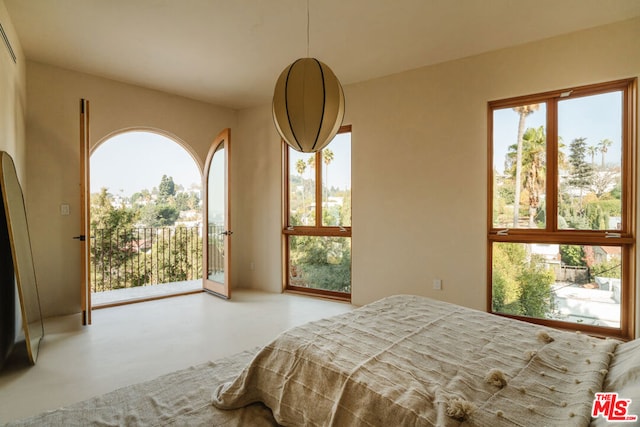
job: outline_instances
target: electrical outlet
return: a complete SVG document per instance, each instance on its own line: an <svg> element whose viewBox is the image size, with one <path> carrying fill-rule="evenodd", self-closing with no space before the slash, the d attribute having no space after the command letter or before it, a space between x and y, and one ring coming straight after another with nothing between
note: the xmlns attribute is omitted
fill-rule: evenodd
<svg viewBox="0 0 640 427"><path fill-rule="evenodd" d="M433 289L436 290L442 290L442 280L440 279L434 279L433 282Z"/></svg>
<svg viewBox="0 0 640 427"><path fill-rule="evenodd" d="M60 215L61 215L65 216L70 215L70 205L66 203L62 203L60 206Z"/></svg>

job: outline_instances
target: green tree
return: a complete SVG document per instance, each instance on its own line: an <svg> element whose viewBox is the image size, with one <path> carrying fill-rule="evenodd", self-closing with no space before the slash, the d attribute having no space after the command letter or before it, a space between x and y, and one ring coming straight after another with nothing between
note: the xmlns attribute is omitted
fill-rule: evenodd
<svg viewBox="0 0 640 427"><path fill-rule="evenodd" d="M588 146L587 148L587 152L591 157L591 165L594 166L595 166L595 155L601 150L596 146Z"/></svg>
<svg viewBox="0 0 640 427"><path fill-rule="evenodd" d="M590 229L595 230L604 230L609 228L609 220L611 216L621 216L621 204L619 200L613 199L598 200L586 203L584 207L584 215L590 226Z"/></svg>
<svg viewBox="0 0 640 427"><path fill-rule="evenodd" d="M306 203L305 199L306 193L305 186L306 188L306 183L304 178L304 174L306 171L307 165L303 159L298 159L296 163L296 170L300 177L302 184L302 209L301 216L305 215L306 211Z"/></svg>
<svg viewBox="0 0 640 427"><path fill-rule="evenodd" d="M545 191L546 157L546 147L547 139L543 125L538 128L528 128L524 133L522 137L520 174L524 176L524 187L527 191L529 202L529 227L534 229L536 225L535 219L540 207L540 197ZM507 154L507 161L508 171L515 177L517 173L517 153L518 147L515 145L511 145Z"/></svg>
<svg viewBox="0 0 640 427"><path fill-rule="evenodd" d="M617 200L621 200L622 196L622 186L620 180L618 180L615 186L610 192L610 196L615 199Z"/></svg>
<svg viewBox="0 0 640 427"><path fill-rule="evenodd" d="M174 225L180 214L179 210L174 206L167 203L160 203L156 204L148 204L143 207L140 212L140 219L147 227L165 227Z"/></svg>
<svg viewBox="0 0 640 427"><path fill-rule="evenodd" d="M512 109L519 115L518 133L517 136L516 159L515 182L515 188L513 222L513 227L518 228L520 195L522 187L522 163L523 143L523 139L525 128L526 117L533 113L539 109L539 104L532 104L530 105L520 106Z"/></svg>
<svg viewBox="0 0 640 427"><path fill-rule="evenodd" d="M526 255L524 245L516 244L496 243L493 245L492 258L493 265L492 274L493 289L492 300L493 311L512 314L520 314L520 310L518 302L519 286L517 279L519 266L524 262Z"/></svg>
<svg viewBox="0 0 640 427"><path fill-rule="evenodd" d="M152 263L149 270L155 276L155 280L159 283L166 283L191 280L202 277L202 256L201 252L198 248L202 248L202 239L198 237L196 244L190 238L194 236L188 236L189 230L182 226L179 226L174 229L164 229L159 232L171 235L157 240L152 249L152 254L149 260Z"/></svg>
<svg viewBox="0 0 640 427"><path fill-rule="evenodd" d="M608 151L608 147L610 147L613 143L614 142L609 139L602 139L598 144L599 151L600 151L602 155L602 159L601 166L604 170L605 166L605 160L606 154Z"/></svg>
<svg viewBox="0 0 640 427"><path fill-rule="evenodd" d="M586 266L585 257L584 247L580 245L560 245L560 250L561 260L565 265L574 266Z"/></svg>
<svg viewBox="0 0 640 427"><path fill-rule="evenodd" d="M134 205L143 205L152 201L152 196L148 189L144 189L140 191L135 193L131 196L131 203Z"/></svg>
<svg viewBox="0 0 640 427"><path fill-rule="evenodd" d="M593 175L593 167L585 161L586 149L586 138L576 138L571 142L570 147L569 162L571 166L570 174L567 182L571 186L580 190L580 194L579 198L580 204L580 209L582 209L582 199L584 190L588 188L591 184Z"/></svg>
<svg viewBox="0 0 640 427"><path fill-rule="evenodd" d="M351 254L350 239L346 238L306 236L296 236L291 239L291 263L296 273L296 279L292 284L320 289L342 292L349 292L351 284Z"/></svg>
<svg viewBox="0 0 640 427"><path fill-rule="evenodd" d="M174 200L175 208L179 211L183 211L194 210L199 209L200 205L200 199L197 193L191 192L179 192L175 194Z"/></svg>
<svg viewBox="0 0 640 427"><path fill-rule="evenodd" d="M145 189L131 196L131 209L124 206L114 207L114 198L103 188L100 193L92 195L92 225L96 239L92 239L92 263L94 270L91 283L96 291L122 287L140 286L154 283L188 280L201 277L201 239L190 231L188 238L181 238L189 233L183 228L172 229L181 211L200 208L200 199L197 192L185 192L183 188L175 184L172 178L164 175L158 187L151 192ZM144 229L133 227L136 222L143 225ZM166 239L157 240L158 232L162 234ZM196 277L192 277L194 270L198 272ZM194 238L200 241L194 244ZM167 227L162 229L156 227Z"/></svg>
<svg viewBox="0 0 640 427"><path fill-rule="evenodd" d="M508 314L544 317L550 312L552 307L551 292L551 286L555 280L553 271L546 269L540 257L528 255L525 244L503 243L494 243L492 253L493 270L492 285L492 306L494 311Z"/></svg>
<svg viewBox="0 0 640 427"><path fill-rule="evenodd" d="M175 195L176 193L176 187L172 177L168 177L167 175L163 175L160 183L158 189L158 195L161 200L165 200Z"/></svg>
<svg viewBox="0 0 640 427"><path fill-rule="evenodd" d="M322 156L323 162L325 165L325 170L324 185L327 190L327 198L329 194L328 185L328 168L334 159L334 155L333 151L327 148L322 151Z"/></svg>
<svg viewBox="0 0 640 427"><path fill-rule="evenodd" d="M351 225L351 191L348 189L342 192L343 202L340 208L340 221L338 225Z"/></svg>
<svg viewBox="0 0 640 427"><path fill-rule="evenodd" d="M91 196L91 226L93 241L91 247L92 266L94 270L91 275L97 278L94 282L94 291L105 290L108 283L112 288L125 287L127 282L132 281L132 272L126 268L135 254L134 245L135 237L132 231L132 227L136 217L135 213L130 209L123 207L116 208L112 204L113 199L105 187L100 192Z"/></svg>
<svg viewBox="0 0 640 427"><path fill-rule="evenodd" d="M593 265L590 269L590 273L592 277L621 278L621 265L620 260L612 259L613 260L604 261L598 264Z"/></svg>
<svg viewBox="0 0 640 427"><path fill-rule="evenodd" d="M553 271L544 269L540 258L532 257L531 261L523 268L518 278L520 286L519 300L523 315L527 316L541 318L546 318L550 312L552 307L551 294L551 284L556 280Z"/></svg>
<svg viewBox="0 0 640 427"><path fill-rule="evenodd" d="M328 178L328 172L329 166L334 159L334 152L327 148L322 151L322 161L324 164L324 172L322 193L323 201L323 224L328 225L339 225L341 216L339 207L329 207L329 197L332 195L331 190L328 186L329 181Z"/></svg>

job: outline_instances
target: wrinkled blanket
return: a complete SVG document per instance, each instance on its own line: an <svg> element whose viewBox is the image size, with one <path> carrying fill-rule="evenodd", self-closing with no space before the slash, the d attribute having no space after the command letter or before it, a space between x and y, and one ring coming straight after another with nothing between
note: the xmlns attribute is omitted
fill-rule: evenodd
<svg viewBox="0 0 640 427"><path fill-rule="evenodd" d="M561 331L512 320L459 306L415 296L392 296L342 315L310 323L287 331L261 350L236 378L213 389L212 403L216 408L233 409L260 402L270 408L278 424L296 426L455 426L585 426L589 424L594 393L600 391L618 341L597 339L581 334Z"/></svg>
<svg viewBox="0 0 640 427"><path fill-rule="evenodd" d="M214 362L210 362L161 376L153 380L125 387L121 389L62 408L50 411L25 419L5 424L10 427L27 426L71 427L102 426L170 426L183 427L188 426L263 427L276 425L270 411L261 404L251 405L236 411L224 411L214 408L210 403L210 392L211 388L236 376L251 359L255 351L248 351Z"/></svg>

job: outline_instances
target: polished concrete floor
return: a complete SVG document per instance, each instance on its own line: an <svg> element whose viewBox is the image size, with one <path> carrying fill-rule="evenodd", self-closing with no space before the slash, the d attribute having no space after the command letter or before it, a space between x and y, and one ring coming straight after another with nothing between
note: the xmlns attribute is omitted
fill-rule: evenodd
<svg viewBox="0 0 640 427"><path fill-rule="evenodd" d="M354 308L349 304L290 294L275 294L236 289L228 302L206 293L201 293L95 310L92 326L82 326L79 314L45 320L45 336L41 343L39 356L35 367L13 362L0 372L0 424L66 405L125 386L154 378L166 373L230 355L268 342L281 332L291 327L316 319L346 312Z"/></svg>
<svg viewBox="0 0 640 427"><path fill-rule="evenodd" d="M165 296L191 292L204 289L202 279L188 281L175 282L135 287L117 289L99 292L95 292L91 294L91 302L94 307L125 303L141 299L159 298Z"/></svg>

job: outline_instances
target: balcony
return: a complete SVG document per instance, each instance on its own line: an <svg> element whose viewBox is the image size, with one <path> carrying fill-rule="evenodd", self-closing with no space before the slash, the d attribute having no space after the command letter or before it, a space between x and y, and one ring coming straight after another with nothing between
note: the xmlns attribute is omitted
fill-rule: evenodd
<svg viewBox="0 0 640 427"><path fill-rule="evenodd" d="M90 277L93 307L100 307L138 300L153 299L171 295L197 291L202 288L202 228L198 226L194 227L176 226L178 227L145 227L113 230L96 229L92 230L91 247L91 266ZM209 232L215 233L216 229Z"/></svg>
<svg viewBox="0 0 640 427"><path fill-rule="evenodd" d="M158 284L117 289L92 293L92 308L101 308L133 302L138 302L197 292L203 290L202 280L196 280Z"/></svg>

